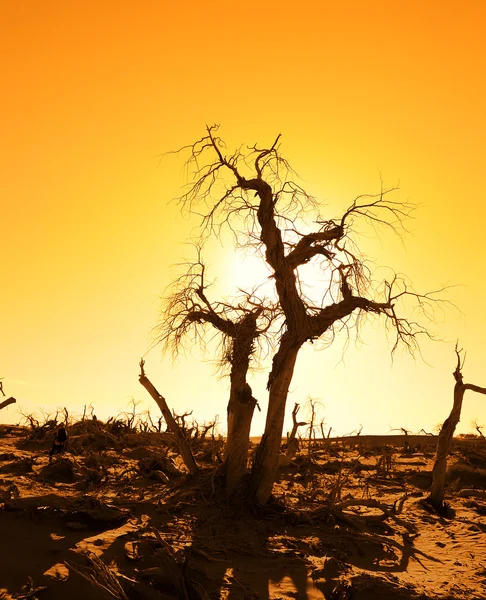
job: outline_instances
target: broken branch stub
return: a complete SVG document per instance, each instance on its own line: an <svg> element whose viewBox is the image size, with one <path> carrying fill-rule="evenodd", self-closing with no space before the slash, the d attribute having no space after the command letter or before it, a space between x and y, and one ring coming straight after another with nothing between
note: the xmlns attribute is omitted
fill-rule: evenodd
<svg viewBox="0 0 486 600"><path fill-rule="evenodd" d="M167 425L168 430L173 434L181 456L190 473L195 473L198 469L186 438L183 431L177 423L170 410L165 399L157 390L145 374L144 367L144 362L143 358L140 362L141 374L140 372L139 380L155 401L159 407L163 415Z"/></svg>
<svg viewBox="0 0 486 600"><path fill-rule="evenodd" d="M287 445L287 449L285 454L279 454L279 459L278 466L288 466L292 460L295 456L299 449L299 442L296 436L298 428L307 424L306 422L298 422L297 417L300 407L299 403L295 403L293 411L292 410L293 427L288 439Z"/></svg>
<svg viewBox="0 0 486 600"><path fill-rule="evenodd" d="M0 409L2 409L12 404L16 403L16 399L12 397L11 397L6 400L0 403Z"/></svg>

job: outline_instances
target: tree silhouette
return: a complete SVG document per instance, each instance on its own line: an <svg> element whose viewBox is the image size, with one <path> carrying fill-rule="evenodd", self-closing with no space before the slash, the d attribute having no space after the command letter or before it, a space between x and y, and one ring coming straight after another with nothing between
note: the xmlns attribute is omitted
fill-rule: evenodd
<svg viewBox="0 0 486 600"><path fill-rule="evenodd" d="M230 391L227 419L227 436L225 454L226 487L229 494L234 492L247 470L250 430L254 410L257 403L247 379L251 361L257 349L263 350L261 344L268 340L269 329L276 315L276 309L269 300L257 296L256 292L241 293L239 297L229 300L215 302L210 300L208 290L209 285L206 279L206 267L201 256L201 248L196 245L197 261L185 263L185 273L173 283L163 304L161 323L157 330L157 336L166 350L170 350L175 357L189 340L204 345L208 328L217 331L220 336L220 351L222 368L229 364Z"/></svg>
<svg viewBox="0 0 486 600"><path fill-rule="evenodd" d="M401 315L399 311L407 297L415 300L416 308L429 319L433 312L439 291L420 294L413 291L405 278L394 274L390 280L376 282L359 249L353 224L358 220L363 220L374 227L377 234L380 226L387 227L399 234L404 230L404 221L413 209L413 204L392 200L392 193L396 188L382 189L377 195L359 195L339 218L322 218L318 203L295 180L295 173L280 153L280 134L269 148L242 147L227 156L224 141L217 134L217 126L209 126L201 139L176 151L190 154L186 164L191 181L179 201L182 209L202 215L201 238L220 234L225 227L235 232L239 245L252 248L263 257L271 271L282 321L267 385L268 405L264 434L257 450L251 474L250 495L254 502L265 503L270 496L277 470L287 397L298 354L304 344L318 339L330 344L339 332L358 331L366 317L382 317L395 336L392 352L401 344L413 354L419 348L419 336L432 337L426 327ZM311 262L322 269L323 278L313 300L307 292L302 267ZM199 296L204 308L199 317L218 327L216 318L203 296ZM229 333L220 328L228 339Z"/></svg>
<svg viewBox="0 0 486 600"><path fill-rule="evenodd" d="M429 501L436 509L440 510L443 505L447 465L447 457L451 450L453 437L456 427L460 420L464 394L468 390L486 395L486 388L472 384L464 383L462 371L464 364L464 359L461 360L461 353L456 342L455 350L457 362L453 375L455 382L453 396L453 406L448 417L444 422L440 431L438 439L436 454L432 475L432 483Z"/></svg>

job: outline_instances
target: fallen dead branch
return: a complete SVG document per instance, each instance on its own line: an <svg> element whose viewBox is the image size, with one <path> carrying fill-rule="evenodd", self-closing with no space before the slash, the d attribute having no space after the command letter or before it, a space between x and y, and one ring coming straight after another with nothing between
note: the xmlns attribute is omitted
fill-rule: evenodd
<svg viewBox="0 0 486 600"><path fill-rule="evenodd" d="M403 507L403 503L407 497L407 493L398 500L398 508L396 502L393 508L391 510L389 506L374 499L368 498L357 499L355 498L348 498L335 505L336 508L342 510L349 507L362 506L380 509L386 516L392 516L400 513Z"/></svg>
<svg viewBox="0 0 486 600"><path fill-rule="evenodd" d="M349 525L353 528L361 532L367 532L367 528L363 519L369 518L375 521L383 521L390 519L410 533L415 533L416 529L414 525L405 521L399 517L403 509L403 505L408 497L408 493L402 496L391 505L389 505L372 498L355 498L350 496L340 501L340 492L344 483L345 476L339 473L336 484L331 491L326 504L316 509L309 511L303 511L298 514L298 520L308 524L315 524L322 520L327 521L331 519L343 522ZM381 511L382 515L361 515L357 513L350 512L349 509L361 507L376 509Z"/></svg>
<svg viewBox="0 0 486 600"><path fill-rule="evenodd" d="M353 498L349 498L335 505L332 513L339 518L348 517L344 514L344 510L353 507L365 507L378 509L383 513L380 519L383 520L390 518L410 532L415 533L415 527L411 524L398 517L403 508L403 504L409 495L405 494L397 501L395 501L394 505L391 507L383 503L371 498L365 498L359 499ZM355 525L354 521L354 517L359 515L353 515L353 525Z"/></svg>
<svg viewBox="0 0 486 600"><path fill-rule="evenodd" d="M102 589L112 597L118 600L129 600L129 599L119 581L115 572L111 569L97 556L94 553L88 552L83 554L89 563L89 567L83 567L67 561L64 562L68 567L80 575L95 587Z"/></svg>
<svg viewBox="0 0 486 600"><path fill-rule="evenodd" d="M30 575L28 578L27 584L22 587L24 591L14 595L13 597L17 600L23 600L29 598L35 598L36 594L43 591L47 590L49 588L46 586L34 586L33 579Z"/></svg>
<svg viewBox="0 0 486 600"><path fill-rule="evenodd" d="M460 497L470 497L485 498L486 500L486 491L484 490L468 489L462 489L456 494Z"/></svg>
<svg viewBox="0 0 486 600"><path fill-rule="evenodd" d="M166 570L170 574L170 578L180 600L189 600L188 594L185 581L184 576L175 558L171 546L162 538L157 530L153 527L153 532L157 540L161 546L156 552L157 558L160 563L162 568Z"/></svg>

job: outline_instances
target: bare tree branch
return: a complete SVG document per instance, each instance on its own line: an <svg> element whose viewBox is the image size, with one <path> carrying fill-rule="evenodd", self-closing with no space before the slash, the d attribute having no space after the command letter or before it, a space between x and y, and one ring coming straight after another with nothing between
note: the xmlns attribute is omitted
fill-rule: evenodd
<svg viewBox="0 0 486 600"><path fill-rule="evenodd" d="M255 146L228 153L225 144L217 134L218 126L206 127L206 135L194 143L181 149L190 153L186 165L191 175L191 183L179 199L182 209L201 214L201 239L226 227L234 232L239 246L251 247L258 251L272 271L278 303L269 313L281 315L279 338L268 381L269 405L264 435L255 459L252 475L252 488L256 502L267 502L276 472L287 396L299 350L305 343L325 338L332 341L339 332L359 331L366 318L383 317L387 328L394 332L393 354L400 345L412 353L420 351L419 340L422 336L434 338L420 319L414 320L402 307L411 300L424 321L433 320L436 306L446 303L439 297L444 288L435 292L415 293L404 278L394 275L390 281L376 282L372 279L371 270L356 241L356 223L361 222L377 231L383 226L400 236L406 232L405 223L415 207L410 203L394 200L392 195L398 188L385 188L382 181L379 194L358 195L339 218L322 219L316 201L295 180L295 174L280 152L280 134L266 149ZM161 339L178 349L189 331L202 342L204 326L210 324L223 334L223 348L230 364L234 360L234 341L251 316L256 324L266 314L266 300L247 293L242 302L211 302L204 279L204 267L199 260L179 283L179 290L172 294L167 304ZM318 300L312 299L301 268L311 262L322 267L323 275ZM252 345L258 338L257 331L270 333L270 327L253 329ZM313 213L314 221L310 228L305 225Z"/></svg>

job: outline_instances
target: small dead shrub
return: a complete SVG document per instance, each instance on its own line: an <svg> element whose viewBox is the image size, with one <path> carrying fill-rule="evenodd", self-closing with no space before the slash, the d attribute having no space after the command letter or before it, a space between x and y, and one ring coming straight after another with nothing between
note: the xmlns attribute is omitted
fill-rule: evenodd
<svg viewBox="0 0 486 600"><path fill-rule="evenodd" d="M471 466L466 464L458 463L451 466L447 474L447 482L454 485L457 489L467 488L486 489L486 469Z"/></svg>

